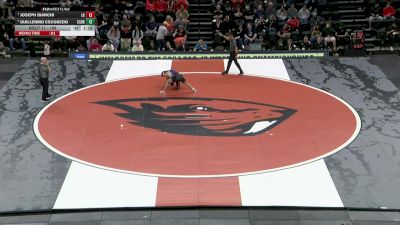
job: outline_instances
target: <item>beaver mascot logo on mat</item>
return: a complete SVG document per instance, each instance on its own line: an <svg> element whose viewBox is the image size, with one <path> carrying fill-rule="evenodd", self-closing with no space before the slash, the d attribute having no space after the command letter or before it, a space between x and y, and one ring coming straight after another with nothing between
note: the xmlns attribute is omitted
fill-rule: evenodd
<svg viewBox="0 0 400 225"><path fill-rule="evenodd" d="M119 109L115 114L128 120L131 124L154 129L164 132L187 135L212 136L254 136L265 132L280 124L294 114L297 110L284 107L268 104L253 102L227 99L205 98L192 98L177 97L173 98L142 98L120 99L94 102Z"/></svg>

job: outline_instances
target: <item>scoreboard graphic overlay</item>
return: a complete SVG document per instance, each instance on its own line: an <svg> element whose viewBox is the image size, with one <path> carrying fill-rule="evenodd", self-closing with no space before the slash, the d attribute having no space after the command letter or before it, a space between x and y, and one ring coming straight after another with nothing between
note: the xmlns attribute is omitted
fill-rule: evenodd
<svg viewBox="0 0 400 225"><path fill-rule="evenodd" d="M15 35L18 36L53 36L57 37L62 36L95 36L96 15L93 8L87 8L75 10L70 8L62 8L42 7L40 8L17 8L16 12Z"/></svg>

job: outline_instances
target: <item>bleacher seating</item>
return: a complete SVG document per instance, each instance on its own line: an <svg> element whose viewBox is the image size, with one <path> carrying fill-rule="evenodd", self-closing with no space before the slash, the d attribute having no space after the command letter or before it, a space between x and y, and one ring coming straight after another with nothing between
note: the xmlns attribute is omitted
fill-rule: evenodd
<svg viewBox="0 0 400 225"><path fill-rule="evenodd" d="M392 4L397 10L397 20L393 21L380 21L374 22L369 27L369 11L377 1L384 5L386 1L382 0L319 0L318 11L318 15L322 16L327 21L332 21L336 30L339 26L343 26L349 34L359 31L363 32L365 36L365 48L367 52L372 53L390 50L399 50L398 45L390 46L387 40L386 30L394 22L399 22L400 10L400 0L391 0ZM210 0L190 0L188 12L190 16L190 22L187 27L187 41L185 50L191 50L200 38L208 45L218 49L223 49L227 46L222 46L214 45L214 34L212 26L213 14L214 7ZM114 0L75 0L68 2L68 0L62 0L63 5L73 5L72 3L77 1L83 6L102 6L103 13L108 14L113 13ZM53 38L34 37L26 38L27 47L26 51L21 53L23 55L37 55L43 53L43 41L51 42ZM270 46L265 44L265 39L271 43L277 43L279 38L276 37L277 31L270 31L266 37L258 39L244 50L261 50L261 46ZM308 23L300 25L299 31L291 31L291 42L298 45L302 40L304 36L311 37L310 26ZM60 6L60 0L34 0L32 6ZM142 15L143 19L147 20L150 14L144 11L144 6L135 8L135 13ZM166 14L155 14L156 20L159 24L163 22ZM13 23L12 18L8 19L0 18L0 23L8 25ZM100 45L107 43L107 36L98 36ZM303 6L304 0L295 1L295 6L298 10ZM59 52L53 51L54 54L65 54L69 49L63 49ZM276 9L280 8L282 2L277 1ZM285 22L280 20L277 25L282 27ZM137 4L138 0L126 1ZM229 5L229 0L223 2ZM144 43L145 46L148 47L148 43ZM247 5L252 2L246 1ZM322 24L322 29L326 25ZM84 47L86 44L81 43ZM331 45L327 45L331 49Z"/></svg>

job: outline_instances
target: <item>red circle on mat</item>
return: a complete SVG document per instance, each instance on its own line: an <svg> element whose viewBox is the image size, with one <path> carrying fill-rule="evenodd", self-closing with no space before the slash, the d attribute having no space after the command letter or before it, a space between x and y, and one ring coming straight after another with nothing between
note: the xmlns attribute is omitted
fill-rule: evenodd
<svg viewBox="0 0 400 225"><path fill-rule="evenodd" d="M166 98L208 98L261 103L284 107L296 110L294 114L278 125L267 131L256 135L244 136L214 136L188 135L161 131L157 129L136 125L120 115L124 113L123 109L95 103L98 102L119 99L157 98L163 97L159 94L162 84L160 76L149 76L104 83L76 91L53 102L43 109L35 121L35 131L43 143L58 153L77 161L103 168L139 174L146 174L160 176L186 176L190 177L211 176L224 176L255 173L262 171L270 171L300 165L332 154L350 143L358 133L360 126L358 115L347 103L332 95L314 88L294 82L255 76L223 76L212 74L193 74L185 74L186 79L201 91L195 94L182 84L180 90L168 90ZM223 107L241 107L231 103L222 103ZM131 106L137 103L125 103Z"/></svg>

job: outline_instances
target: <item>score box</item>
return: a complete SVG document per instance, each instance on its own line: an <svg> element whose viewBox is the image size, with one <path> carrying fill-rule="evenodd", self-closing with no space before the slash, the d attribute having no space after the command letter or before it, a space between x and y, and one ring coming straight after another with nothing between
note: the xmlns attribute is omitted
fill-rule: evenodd
<svg viewBox="0 0 400 225"><path fill-rule="evenodd" d="M95 12L93 11L86 11L86 18L95 18Z"/></svg>
<svg viewBox="0 0 400 225"><path fill-rule="evenodd" d="M95 20L97 19L86 19L86 25L95 25Z"/></svg>

